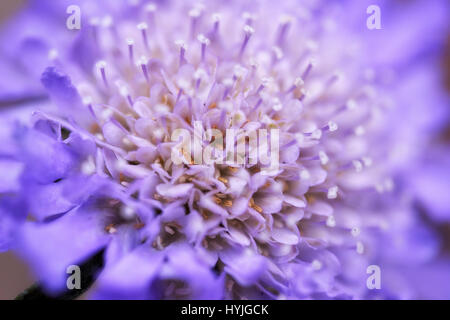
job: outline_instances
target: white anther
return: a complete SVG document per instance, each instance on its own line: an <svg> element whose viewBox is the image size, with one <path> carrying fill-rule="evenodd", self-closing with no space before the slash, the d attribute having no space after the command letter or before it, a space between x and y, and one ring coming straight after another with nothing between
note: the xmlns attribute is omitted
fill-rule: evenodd
<svg viewBox="0 0 450 320"><path fill-rule="evenodd" d="M363 254L364 252L364 246L362 242L360 241L359 240L356 244L356 252L359 254Z"/></svg>
<svg viewBox="0 0 450 320"><path fill-rule="evenodd" d="M91 175L95 173L96 171L96 167L94 159L91 157L90 157L82 163L81 168L81 172L86 175Z"/></svg>
<svg viewBox="0 0 450 320"><path fill-rule="evenodd" d="M129 94L129 89L128 91L127 87L123 86L119 86L119 92L122 97L127 97Z"/></svg>
<svg viewBox="0 0 450 320"><path fill-rule="evenodd" d="M106 68L107 64L106 61L102 60L101 60L97 62L96 65L97 69L101 70Z"/></svg>
<svg viewBox="0 0 450 320"><path fill-rule="evenodd" d="M220 21L222 17L221 16L219 13L214 13L212 16L212 21L215 23Z"/></svg>
<svg viewBox="0 0 450 320"><path fill-rule="evenodd" d="M148 63L148 58L145 56L141 56L138 61L137 64L138 62L138 66L147 65Z"/></svg>
<svg viewBox="0 0 450 320"><path fill-rule="evenodd" d="M242 15L243 19L248 20L255 20L256 18L257 17L253 14L249 12L244 12Z"/></svg>
<svg viewBox="0 0 450 320"><path fill-rule="evenodd" d="M366 80L370 81L374 80L375 76L375 70L370 68L368 68L364 70L364 76L366 79Z"/></svg>
<svg viewBox="0 0 450 320"><path fill-rule="evenodd" d="M205 79L203 78L207 77L207 72L203 69L199 68L201 69L197 69L194 73L194 79L198 80L199 79Z"/></svg>
<svg viewBox="0 0 450 320"><path fill-rule="evenodd" d="M365 166L368 167L372 166L373 162L372 158L368 157L362 157L362 160Z"/></svg>
<svg viewBox="0 0 450 320"><path fill-rule="evenodd" d="M238 78L242 78L246 73L247 71L248 70L240 65L235 65L234 68L233 72L236 77Z"/></svg>
<svg viewBox="0 0 450 320"><path fill-rule="evenodd" d="M203 34L199 34L197 37L197 40L201 43L205 45L209 45L210 44L210 40L205 36Z"/></svg>
<svg viewBox="0 0 450 320"><path fill-rule="evenodd" d="M93 100L92 97L88 96L82 98L82 102L84 105L88 105L92 104Z"/></svg>
<svg viewBox="0 0 450 320"><path fill-rule="evenodd" d="M111 234L115 234L117 231L117 229L113 227L109 227L111 228L108 228L108 233Z"/></svg>
<svg viewBox="0 0 450 320"><path fill-rule="evenodd" d="M280 111L282 109L282 105L279 99L278 98L274 98L273 100L273 104L272 109L276 111Z"/></svg>
<svg viewBox="0 0 450 320"><path fill-rule="evenodd" d="M173 43L175 43L175 45L181 49L181 48L185 50L187 50L187 43L186 45L185 41L181 40L177 40Z"/></svg>
<svg viewBox="0 0 450 320"><path fill-rule="evenodd" d="M311 265L313 269L317 271L321 269L323 265L322 266L322 262L319 262L321 261L315 259L315 260L312 261Z"/></svg>
<svg viewBox="0 0 450 320"><path fill-rule="evenodd" d="M307 40L305 44L308 50L312 51L316 51L318 50L318 46L317 42L316 42L312 40Z"/></svg>
<svg viewBox="0 0 450 320"><path fill-rule="evenodd" d="M379 183L375 185L375 188L377 192L381 194L382 193L385 191L384 186L380 183Z"/></svg>
<svg viewBox="0 0 450 320"><path fill-rule="evenodd" d="M296 140L298 144L302 144L304 142L305 138L303 134L299 133L295 134L295 140Z"/></svg>
<svg viewBox="0 0 450 320"><path fill-rule="evenodd" d="M297 77L294 82L294 85L297 87L299 87L304 85L304 81L301 77Z"/></svg>
<svg viewBox="0 0 450 320"><path fill-rule="evenodd" d="M107 16L102 19L101 23L103 27L107 28L112 26L114 22L112 17L111 16Z"/></svg>
<svg viewBox="0 0 450 320"><path fill-rule="evenodd" d="M357 227L353 227L351 230L351 234L354 238L355 237L359 236L361 232L359 228Z"/></svg>
<svg viewBox="0 0 450 320"><path fill-rule="evenodd" d="M251 35L255 32L254 28L250 27L252 26L246 25L244 27L244 31L247 35Z"/></svg>
<svg viewBox="0 0 450 320"><path fill-rule="evenodd" d="M145 11L151 13L156 11L157 9L157 5L153 3L150 3L145 6Z"/></svg>
<svg viewBox="0 0 450 320"><path fill-rule="evenodd" d="M311 58L309 63L311 66L312 67L316 67L318 63L317 59L315 58Z"/></svg>
<svg viewBox="0 0 450 320"><path fill-rule="evenodd" d="M201 9L199 8L194 8L190 10L188 14L189 14L190 17L194 18L198 18L201 14Z"/></svg>
<svg viewBox="0 0 450 320"><path fill-rule="evenodd" d="M234 82L232 78L224 78L222 82L224 86L229 87L231 87L232 86Z"/></svg>
<svg viewBox="0 0 450 320"><path fill-rule="evenodd" d="M322 130L318 129L317 129L313 131L311 135L311 138L317 140L319 140L322 136Z"/></svg>
<svg viewBox="0 0 450 320"><path fill-rule="evenodd" d="M327 198L330 199L336 199L338 194L338 187L336 186L329 188L327 194Z"/></svg>
<svg viewBox="0 0 450 320"><path fill-rule="evenodd" d="M153 134L155 137L156 138L160 140L164 138L165 134L164 130L160 128L159 128L155 130L153 130Z"/></svg>
<svg viewBox="0 0 450 320"><path fill-rule="evenodd" d="M291 15L286 14L282 14L284 15L281 15L280 19L280 23L283 24L291 23L294 19Z"/></svg>
<svg viewBox="0 0 450 320"><path fill-rule="evenodd" d="M354 130L354 131L357 136L361 136L365 134L365 130L363 126L357 126Z"/></svg>
<svg viewBox="0 0 450 320"><path fill-rule="evenodd" d="M346 104L347 108L347 109L352 110L354 110L357 106L357 104L355 100L351 99L349 99Z"/></svg>
<svg viewBox="0 0 450 320"><path fill-rule="evenodd" d="M122 206L120 212L121 217L127 220L130 220L136 217L136 213L134 209L128 206Z"/></svg>
<svg viewBox="0 0 450 320"><path fill-rule="evenodd" d="M310 179L311 176L308 170L304 169L302 171L301 169L300 175L301 179L306 180Z"/></svg>
<svg viewBox="0 0 450 320"><path fill-rule="evenodd" d="M50 51L49 49L48 55L48 59L50 60L54 60L58 58L59 54L59 52L55 49L51 49Z"/></svg>
<svg viewBox="0 0 450 320"><path fill-rule="evenodd" d="M100 23L100 18L96 17L94 17L89 20L89 24L92 26L98 26Z"/></svg>
<svg viewBox="0 0 450 320"><path fill-rule="evenodd" d="M141 24L140 22L137 26L138 29L141 30L147 30L148 28L148 27L147 23L143 22Z"/></svg>
<svg viewBox="0 0 450 320"><path fill-rule="evenodd" d="M357 172L361 172L363 168L363 166L361 162L357 160L353 160L352 163L356 171Z"/></svg>
<svg viewBox="0 0 450 320"><path fill-rule="evenodd" d="M384 188L385 186L386 191L392 191L394 188L394 181L390 178L386 178L388 179L385 179L384 184Z"/></svg>
<svg viewBox="0 0 450 320"><path fill-rule="evenodd" d="M273 53L274 53L277 60L278 60L282 59L284 55L282 50L281 48L277 46L273 46L272 49Z"/></svg>

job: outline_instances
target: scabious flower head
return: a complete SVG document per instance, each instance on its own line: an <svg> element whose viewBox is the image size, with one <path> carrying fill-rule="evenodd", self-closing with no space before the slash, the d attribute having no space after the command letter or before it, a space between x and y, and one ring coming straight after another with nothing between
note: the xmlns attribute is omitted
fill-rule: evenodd
<svg viewBox="0 0 450 320"><path fill-rule="evenodd" d="M18 147L15 158L22 167L19 196L27 207L19 218L13 247L32 264L36 273L49 292L56 293L64 289L67 266L80 263L102 250L105 264L93 293L94 298L191 298L195 299L304 298L363 298L369 295L366 285L366 267L380 260L380 243L394 232L399 236L415 222L403 205L406 200L393 201L391 192L396 188L385 160L387 153L382 137L386 115L394 106L390 92L386 89L382 73L357 58L366 51L352 40L352 30L337 27L337 20L343 13L338 5L311 1L301 3L286 1L279 6L266 2L204 2L137 3L124 1L118 11L105 5L82 8L83 26L72 47L49 48L48 65L40 79L56 108L33 113L32 128L17 126L13 135ZM279 133L279 167L270 169L259 163L249 163L250 147L243 164L218 162L213 164L198 163L185 153L183 163L174 163L172 155L180 149L172 137L175 130L184 129L195 134L195 124L201 124L200 133L213 129L225 135L228 128L248 135L260 129L277 129ZM429 252L419 252L422 258L432 256L435 247L433 237L423 232ZM35 221L24 222L26 211ZM390 223L394 215L398 224L394 228ZM423 247L421 243L413 243L412 248Z"/></svg>

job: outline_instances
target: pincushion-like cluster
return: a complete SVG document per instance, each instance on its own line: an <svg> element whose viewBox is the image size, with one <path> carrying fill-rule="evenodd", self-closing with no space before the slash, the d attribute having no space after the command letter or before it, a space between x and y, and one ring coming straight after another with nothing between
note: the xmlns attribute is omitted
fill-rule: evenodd
<svg viewBox="0 0 450 320"><path fill-rule="evenodd" d="M104 249L105 265L92 294L98 298L233 298L359 298L367 296L366 270L376 255L377 235L389 229L388 216L400 205L380 200L395 187L383 162L386 152L378 139L386 113L394 104L376 78L377 70L361 64L357 58L361 51L345 30L338 30L331 14L319 11L320 5L286 1L278 7L266 2L224 2L180 3L124 4L125 16L105 8L96 14L83 11L84 24L75 46L77 59L68 59L63 48L51 48L47 68L40 79L58 110L36 112L33 116L33 128L18 127L13 135L20 146L17 157L24 167L20 180L23 192L10 205L24 207L19 231L13 231L17 251L28 260L49 292L59 292L64 288L67 267L84 261ZM192 162L174 163L172 153L179 143L171 138L176 129L185 129L194 134L194 123L201 123L202 131L235 129L246 135L261 129L279 129L279 169L267 170L260 164L200 164Z"/></svg>

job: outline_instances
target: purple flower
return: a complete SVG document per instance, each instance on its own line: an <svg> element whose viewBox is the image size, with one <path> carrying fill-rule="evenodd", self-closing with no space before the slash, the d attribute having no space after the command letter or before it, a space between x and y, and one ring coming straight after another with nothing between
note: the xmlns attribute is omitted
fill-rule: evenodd
<svg viewBox="0 0 450 320"><path fill-rule="evenodd" d="M394 156L408 125L396 125L398 110L405 113L410 74L402 72L408 62L426 56L422 47L410 42L403 29L392 26L394 17L386 19L387 25L412 51L400 52L393 41L378 40L375 30L370 42L360 41L365 29L365 11L347 11L353 4L316 1L286 1L276 6L265 1L220 3L168 2L145 4L123 1L116 3L79 1L83 16L82 30L76 32L63 29L64 5L44 2L45 12L33 7L23 16L50 20L37 30L23 29L23 39L10 49L11 58L30 65L30 57L36 57L37 67L46 66L40 77L42 87L19 82L13 89L0 87L7 101L28 92L27 100L33 101L45 91L52 102L37 108L26 124L9 123L4 147L0 147L0 170L7 177L0 184L0 250L13 249L27 261L49 294L64 292L68 266L82 263L103 250L104 263L91 297L99 299L275 299L412 298L425 294L403 284L401 270L405 265L419 266L438 257L439 239L419 218L403 182L404 153ZM171 155L178 147L171 134L179 128L194 132L194 122L201 123L201 131L236 129L248 134L261 129L279 129L279 169L270 170L259 163L205 165L187 161L176 165ZM366 287L367 266L377 264L391 276L375 294ZM413 128L430 129L440 120L432 116L423 121L423 100L419 101L411 117ZM373 45L386 45L391 52L387 58L382 52L369 59L366 55ZM435 5L423 5L437 17L430 30L438 30L443 19ZM14 50L26 44L28 55L14 57ZM429 199L419 186L415 188L426 204ZM55 39L49 39L46 28L55 28ZM441 213L449 208L448 203L437 204ZM420 85L426 70L413 79ZM436 110L446 116L437 97ZM430 45L440 43L439 37L428 40ZM418 175L422 182L431 177ZM399 10L386 5L384 10ZM30 67L30 79L36 76Z"/></svg>

